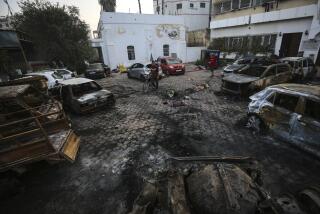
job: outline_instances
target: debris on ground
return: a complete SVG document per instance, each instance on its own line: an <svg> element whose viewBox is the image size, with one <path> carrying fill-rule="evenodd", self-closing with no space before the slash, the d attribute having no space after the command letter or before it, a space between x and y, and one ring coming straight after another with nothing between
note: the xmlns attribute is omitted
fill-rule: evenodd
<svg viewBox="0 0 320 214"><path fill-rule="evenodd" d="M209 87L210 86L206 83L202 83L200 84L196 84L195 89L195 91L201 91L205 89L208 89Z"/></svg>
<svg viewBox="0 0 320 214"><path fill-rule="evenodd" d="M140 192L134 201L130 214L161 213L166 213L187 214L194 213L209 214L250 213L273 214L294 214L299 213L304 214L303 210L307 209L312 214L318 213L320 207L318 201L320 193L317 188L312 188L302 191L299 198L289 195L284 195L274 199L262 186L259 166L257 162L248 157L221 157L201 156L199 157L173 157L168 160L167 169L167 173L163 173L155 179L144 178L145 182Z"/></svg>
<svg viewBox="0 0 320 214"><path fill-rule="evenodd" d="M174 97L176 94L176 93L173 89L169 89L166 91L166 95L170 98Z"/></svg>

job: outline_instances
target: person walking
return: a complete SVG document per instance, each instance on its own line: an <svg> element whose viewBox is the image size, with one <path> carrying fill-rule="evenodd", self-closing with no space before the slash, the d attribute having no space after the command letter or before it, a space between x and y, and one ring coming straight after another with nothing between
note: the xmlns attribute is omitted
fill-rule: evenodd
<svg viewBox="0 0 320 214"><path fill-rule="evenodd" d="M158 64L154 61L152 61L151 70L151 85L152 83L156 90L157 88L158 90L159 83L158 85L159 73L159 68Z"/></svg>

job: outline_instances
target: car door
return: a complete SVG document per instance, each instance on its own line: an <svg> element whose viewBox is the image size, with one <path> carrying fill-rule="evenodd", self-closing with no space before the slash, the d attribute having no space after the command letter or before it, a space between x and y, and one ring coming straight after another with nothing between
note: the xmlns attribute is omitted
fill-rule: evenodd
<svg viewBox="0 0 320 214"><path fill-rule="evenodd" d="M271 65L273 66L266 67L268 68L264 71L259 80L257 80L255 84L257 88L261 89L260 90L265 88L266 87L270 85L272 85L276 84L275 78L276 74L276 65Z"/></svg>
<svg viewBox="0 0 320 214"><path fill-rule="evenodd" d="M291 69L289 65L283 64L281 65L277 65L276 68L276 76L275 80L276 84L284 83L288 82L291 78Z"/></svg>
<svg viewBox="0 0 320 214"><path fill-rule="evenodd" d="M290 122L292 117L296 114L296 109L298 105L299 100L299 96L288 94L283 93L275 92L267 98L267 102L266 102L260 107L260 111L259 113L261 117L270 128L277 134L286 138L289 138L290 134L291 126Z"/></svg>
<svg viewBox="0 0 320 214"><path fill-rule="evenodd" d="M307 59L303 59L302 64L303 78L306 78L308 75L308 66Z"/></svg>
<svg viewBox="0 0 320 214"><path fill-rule="evenodd" d="M294 129L292 133L292 138L294 141L308 143L312 144L318 147L320 146L320 101L308 98L303 98L304 108L303 113L299 115L295 121L294 128Z"/></svg>
<svg viewBox="0 0 320 214"><path fill-rule="evenodd" d="M136 70L135 73L136 71L136 76L137 78L141 78L141 74L142 76L144 72L144 65L140 63L137 63L137 65L135 69Z"/></svg>
<svg viewBox="0 0 320 214"><path fill-rule="evenodd" d="M129 72L131 77L135 77L135 69L137 65L137 63L133 64L129 69Z"/></svg>

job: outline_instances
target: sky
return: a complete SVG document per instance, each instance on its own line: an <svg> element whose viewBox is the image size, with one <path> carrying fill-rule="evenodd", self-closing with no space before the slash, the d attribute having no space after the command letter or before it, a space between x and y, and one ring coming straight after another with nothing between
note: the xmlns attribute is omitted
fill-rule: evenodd
<svg viewBox="0 0 320 214"><path fill-rule="evenodd" d="M99 18L100 12L100 6L97 0L47 0L53 2L59 2L60 4L71 5L77 6L80 10L80 15L82 19L86 21L87 24L89 24L91 30L96 30ZM138 0L117 0L117 5L116 12L123 12L128 13L129 11L132 13L136 13L139 11L138 6ZM153 0L141 0L142 13L149 14L153 14ZM0 16L6 16L8 13L8 9L3 0L0 0ZM19 8L17 3L20 0L7 0L13 12L19 12Z"/></svg>

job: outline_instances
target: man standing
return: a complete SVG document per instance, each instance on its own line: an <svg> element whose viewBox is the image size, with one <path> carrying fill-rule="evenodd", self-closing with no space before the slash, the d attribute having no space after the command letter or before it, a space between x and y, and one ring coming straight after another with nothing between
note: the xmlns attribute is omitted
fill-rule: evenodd
<svg viewBox="0 0 320 214"><path fill-rule="evenodd" d="M152 61L151 70L151 82L156 89L158 89L158 84L159 72L159 68L158 64L154 61Z"/></svg>
<svg viewBox="0 0 320 214"><path fill-rule="evenodd" d="M214 54L210 54L209 60L208 62L208 66L211 72L211 75L213 78L214 74L214 69L217 68L217 58Z"/></svg>

